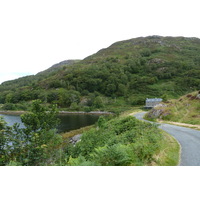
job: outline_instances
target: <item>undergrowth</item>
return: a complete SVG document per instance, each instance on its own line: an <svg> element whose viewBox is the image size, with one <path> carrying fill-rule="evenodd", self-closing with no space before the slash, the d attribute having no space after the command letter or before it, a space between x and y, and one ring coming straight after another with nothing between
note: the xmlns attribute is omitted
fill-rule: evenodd
<svg viewBox="0 0 200 200"><path fill-rule="evenodd" d="M166 155L164 155L165 158L163 162L163 156L156 157L156 155L160 155L160 152L167 154L166 149L166 145L169 141L165 140L167 138L156 125L140 121L133 117L129 116L130 117L118 117L107 121L104 117L100 117L97 124L96 128L93 128L83 134L80 141L74 146L72 145L68 146L67 151L69 156L67 161L67 165L74 166L133 166L156 165L176 165L177 163L173 158L171 162L166 161Z"/></svg>

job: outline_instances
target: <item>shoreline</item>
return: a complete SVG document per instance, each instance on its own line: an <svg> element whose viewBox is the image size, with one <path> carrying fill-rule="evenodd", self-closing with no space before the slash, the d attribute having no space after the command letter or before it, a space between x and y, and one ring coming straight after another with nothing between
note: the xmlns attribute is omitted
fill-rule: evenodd
<svg viewBox="0 0 200 200"><path fill-rule="evenodd" d="M113 114L115 113L104 111L93 111L89 112L79 111L59 111L59 115L65 114L63 115L68 114L76 114L91 115L108 115Z"/></svg>
<svg viewBox="0 0 200 200"><path fill-rule="evenodd" d="M93 111L89 112L79 111L60 111L59 110L58 115L62 115L75 114L90 115L110 115L115 113L104 111ZM11 115L19 115L27 113L29 111L0 111L0 114Z"/></svg>
<svg viewBox="0 0 200 200"><path fill-rule="evenodd" d="M0 111L0 114L11 115L20 115L25 113L28 111Z"/></svg>

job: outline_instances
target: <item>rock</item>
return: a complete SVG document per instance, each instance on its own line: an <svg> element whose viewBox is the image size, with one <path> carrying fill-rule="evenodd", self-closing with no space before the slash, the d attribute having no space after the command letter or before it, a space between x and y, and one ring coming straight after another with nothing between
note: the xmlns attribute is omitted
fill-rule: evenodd
<svg viewBox="0 0 200 200"><path fill-rule="evenodd" d="M70 143L75 144L81 140L81 138L82 134L79 134L74 136L70 139Z"/></svg>
<svg viewBox="0 0 200 200"><path fill-rule="evenodd" d="M153 58L155 59L151 59L149 62L149 63L153 63L158 64L164 63L164 61L163 60L158 58Z"/></svg>
<svg viewBox="0 0 200 200"><path fill-rule="evenodd" d="M161 103L156 105L155 104L154 108L161 107L167 107L167 105Z"/></svg>
<svg viewBox="0 0 200 200"><path fill-rule="evenodd" d="M162 114L164 111L164 109L153 109L147 114L148 118L154 118L152 119L156 118L159 118Z"/></svg>
<svg viewBox="0 0 200 200"><path fill-rule="evenodd" d="M200 99L200 95L199 93L196 97L196 99Z"/></svg>

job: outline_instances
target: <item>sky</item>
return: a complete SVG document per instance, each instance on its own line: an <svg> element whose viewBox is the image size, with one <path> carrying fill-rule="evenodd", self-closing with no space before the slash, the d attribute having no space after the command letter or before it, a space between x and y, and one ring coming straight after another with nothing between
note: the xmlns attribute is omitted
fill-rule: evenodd
<svg viewBox="0 0 200 200"><path fill-rule="evenodd" d="M17 78L21 76L35 74L46 69L59 62L70 59L83 59L88 56L95 53L101 49L105 48L118 41L144 36L154 35L171 36L200 37L199 19L200 19L199 5L198 0L16 0L0 0L0 82Z"/></svg>

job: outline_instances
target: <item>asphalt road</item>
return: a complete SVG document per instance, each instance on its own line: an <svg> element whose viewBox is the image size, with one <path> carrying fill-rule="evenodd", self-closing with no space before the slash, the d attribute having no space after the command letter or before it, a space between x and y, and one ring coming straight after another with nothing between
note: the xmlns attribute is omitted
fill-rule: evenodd
<svg viewBox="0 0 200 200"><path fill-rule="evenodd" d="M159 128L165 131L170 134L180 143L181 147L181 153L180 166L200 166L200 131L198 131L193 129L177 126L168 124L160 123L156 123L159 124ZM144 120L143 117L146 112L142 112L134 115L136 118L142 120L146 121L148 120Z"/></svg>

